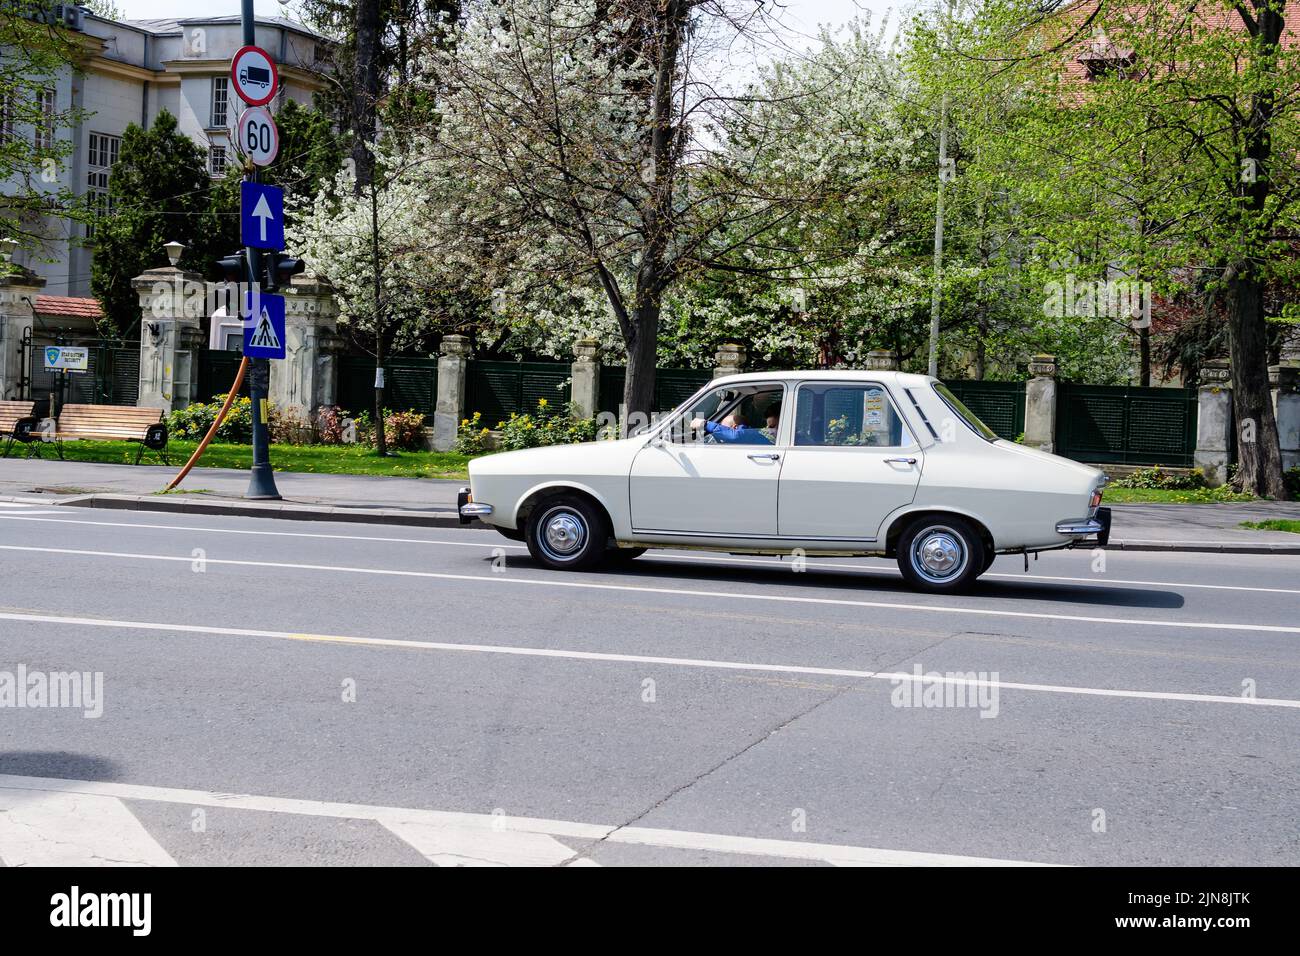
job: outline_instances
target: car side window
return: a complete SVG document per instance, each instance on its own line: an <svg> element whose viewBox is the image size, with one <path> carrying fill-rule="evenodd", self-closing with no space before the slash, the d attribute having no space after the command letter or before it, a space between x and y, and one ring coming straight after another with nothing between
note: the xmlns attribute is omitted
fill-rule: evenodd
<svg viewBox="0 0 1300 956"><path fill-rule="evenodd" d="M879 384L865 383L804 383L798 387L794 426L794 446L897 448L911 446L914 442L885 389Z"/></svg>
<svg viewBox="0 0 1300 956"><path fill-rule="evenodd" d="M695 444L729 444L733 443L772 444L776 439L776 426L784 391L781 385L723 387L707 392L694 401L686 412L674 420L663 437L676 443ZM706 423L695 430L690 426L694 420Z"/></svg>

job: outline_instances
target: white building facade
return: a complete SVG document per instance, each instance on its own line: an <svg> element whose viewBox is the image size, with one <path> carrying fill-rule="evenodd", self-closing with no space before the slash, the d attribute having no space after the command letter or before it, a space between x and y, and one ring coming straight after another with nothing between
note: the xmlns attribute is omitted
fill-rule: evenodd
<svg viewBox="0 0 1300 956"><path fill-rule="evenodd" d="M108 185L127 125L134 123L147 129L163 109L176 116L179 128L206 152L209 173L215 177L237 164L232 145L232 131L244 104L230 87L230 58L243 44L239 15L168 20L115 21L97 16L84 8L63 4L60 12L64 27L78 34L84 51L77 64L69 64L51 78L43 96L52 111L78 110L82 119L72 127L56 128L53 135L73 144L60 172L60 185L80 194L97 194L97 204L106 210ZM268 106L274 113L288 98L310 106L313 94L325 86L321 77L330 51L329 42L300 23L279 18L257 17L255 42L275 59L281 84L279 94ZM39 224L47 240L43 249L18 252L13 259L46 280L45 293L60 296L89 296L94 228L49 217ZM11 135L44 136L48 130L17 127Z"/></svg>

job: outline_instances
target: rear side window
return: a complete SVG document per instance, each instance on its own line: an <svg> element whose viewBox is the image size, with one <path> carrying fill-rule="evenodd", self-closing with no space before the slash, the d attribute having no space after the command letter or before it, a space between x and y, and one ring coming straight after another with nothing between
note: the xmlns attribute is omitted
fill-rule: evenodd
<svg viewBox="0 0 1300 956"><path fill-rule="evenodd" d="M990 442L997 440L999 436L976 416L942 383L936 382L933 386L935 390L954 413L974 432Z"/></svg>
<svg viewBox="0 0 1300 956"><path fill-rule="evenodd" d="M798 388L796 407L794 445L802 446L843 447L899 447L913 444L910 434L904 427L883 387L872 383L845 383L805 384Z"/></svg>

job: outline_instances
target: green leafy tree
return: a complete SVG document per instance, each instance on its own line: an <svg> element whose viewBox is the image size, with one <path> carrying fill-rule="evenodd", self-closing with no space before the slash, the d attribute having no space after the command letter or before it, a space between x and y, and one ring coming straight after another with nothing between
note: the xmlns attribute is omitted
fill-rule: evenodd
<svg viewBox="0 0 1300 956"><path fill-rule="evenodd" d="M64 95L59 100L60 78L66 78L84 52L75 35L53 20L50 4L11 0L0 17L0 185L0 236L16 240L22 248L39 252L43 241L50 238L41 219L54 216L75 222L86 221L89 208L67 184L67 161L72 149L72 138L64 132L81 116ZM56 91L55 109L50 112L41 97L49 88Z"/></svg>
<svg viewBox="0 0 1300 956"><path fill-rule="evenodd" d="M100 221L96 233L97 246L92 266L91 289L103 308L106 320L119 334L129 331L140 319L138 299L130 280L161 261L163 243L173 240L186 244L181 265L201 272L212 267L210 261L229 240L213 230L210 206L211 185L201 148L178 131L176 118L164 109L147 131L132 123L123 134L121 150L110 181L111 214Z"/></svg>

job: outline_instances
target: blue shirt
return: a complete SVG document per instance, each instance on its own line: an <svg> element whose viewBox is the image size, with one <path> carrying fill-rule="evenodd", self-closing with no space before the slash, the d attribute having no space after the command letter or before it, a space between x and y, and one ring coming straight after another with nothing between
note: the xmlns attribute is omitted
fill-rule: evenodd
<svg viewBox="0 0 1300 956"><path fill-rule="evenodd" d="M714 435L718 441L725 443L736 443L769 445L773 443L761 430L743 425L733 428L708 420L705 424L705 430L707 434Z"/></svg>

